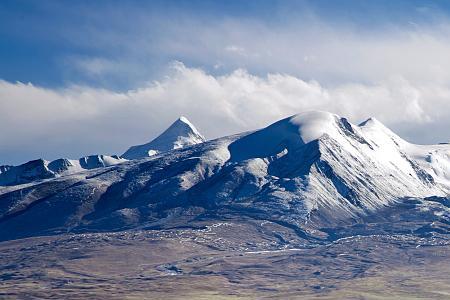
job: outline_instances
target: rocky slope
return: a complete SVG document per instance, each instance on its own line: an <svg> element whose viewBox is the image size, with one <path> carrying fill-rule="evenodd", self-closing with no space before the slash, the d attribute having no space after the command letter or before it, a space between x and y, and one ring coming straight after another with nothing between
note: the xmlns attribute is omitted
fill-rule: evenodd
<svg viewBox="0 0 450 300"><path fill-rule="evenodd" d="M266 220L295 229L298 234L306 238L326 238L326 229L360 221L364 218L397 205L401 199L434 197L443 203L450 194L450 145L414 145L403 140L375 119L370 119L357 126L336 115L324 112L307 112L284 119L255 132L226 137L102 168L89 170L36 182L0 188L0 239L6 239L71 231L105 231L135 228L155 228L185 226L194 226L198 220L236 218ZM443 205L439 213L448 218L448 206Z"/></svg>

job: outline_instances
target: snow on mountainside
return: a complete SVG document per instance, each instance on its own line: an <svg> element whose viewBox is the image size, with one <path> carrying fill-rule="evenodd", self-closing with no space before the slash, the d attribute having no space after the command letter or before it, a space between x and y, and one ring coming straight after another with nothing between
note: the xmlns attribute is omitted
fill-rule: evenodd
<svg viewBox="0 0 450 300"><path fill-rule="evenodd" d="M450 197L450 145L414 145L403 140L375 119L370 119L357 126L336 115L324 112L306 112L279 121L261 130L222 138L173 151L164 152L141 160L131 161L100 169L93 169L62 177L23 186L0 188L0 239L6 239L58 232L75 231L117 230L140 227L182 226L203 218L226 218L234 216L267 220L309 232L318 232L323 228L355 221L369 214L391 207L403 198Z"/></svg>
<svg viewBox="0 0 450 300"><path fill-rule="evenodd" d="M6 165L1 165L0 168L0 174L5 172L9 170L12 166Z"/></svg>
<svg viewBox="0 0 450 300"><path fill-rule="evenodd" d="M0 166L0 185L14 185L32 182L38 180L53 178L58 176L71 174L85 170L110 166L126 161L128 159L133 159L151 156L158 153L180 148L204 142L204 138L190 122L184 117L180 117L166 130L159 136L152 141L143 145L131 147L122 157L103 155L94 155L83 157L77 160L62 158L50 162L42 159L30 161L18 166Z"/></svg>
<svg viewBox="0 0 450 300"><path fill-rule="evenodd" d="M159 153L181 148L192 145L202 143L206 140L198 131L193 124L189 122L186 118L182 116L178 119L166 130L156 138L148 143L131 147L122 156L124 159L136 159L151 156Z"/></svg>
<svg viewBox="0 0 450 300"><path fill-rule="evenodd" d="M93 155L91 156L83 157L78 160L72 160L63 158L52 161L51 162L41 159L30 161L18 166L9 166L4 172L0 172L0 185L16 185L44 179L54 178L58 176L71 174L91 169L109 166L125 161L125 160L116 156L98 155Z"/></svg>

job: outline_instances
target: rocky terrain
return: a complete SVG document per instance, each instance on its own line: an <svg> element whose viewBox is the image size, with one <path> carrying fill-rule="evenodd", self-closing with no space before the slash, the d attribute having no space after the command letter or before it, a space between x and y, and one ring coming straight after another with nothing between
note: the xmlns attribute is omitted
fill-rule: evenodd
<svg viewBox="0 0 450 300"><path fill-rule="evenodd" d="M60 298L67 294L72 298L98 297L137 298L259 298L278 296L284 298L341 298L352 299L386 297L411 299L448 298L450 291L448 282L450 230L450 145L415 145L405 141L372 117L357 126L346 119L326 112L306 112L279 121L263 129L207 141L186 118L181 118L150 143L132 147L120 157L101 155L75 160L63 159L50 162L40 159L18 166L0 167L0 267L0 295L4 297L43 298Z"/></svg>
<svg viewBox="0 0 450 300"><path fill-rule="evenodd" d="M189 229L62 235L18 240L0 243L0 298L41 299L87 299L267 299L277 298L290 299L448 299L450 292L449 238L444 234L436 234L429 237L407 234L352 236L321 245L305 245L299 241L294 231L271 223L243 222L213 223L197 230ZM288 244L279 237L288 238Z"/></svg>

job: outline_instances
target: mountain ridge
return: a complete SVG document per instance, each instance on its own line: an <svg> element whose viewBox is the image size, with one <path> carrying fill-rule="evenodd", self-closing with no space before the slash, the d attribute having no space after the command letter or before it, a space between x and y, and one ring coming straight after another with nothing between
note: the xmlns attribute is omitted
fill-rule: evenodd
<svg viewBox="0 0 450 300"><path fill-rule="evenodd" d="M173 151L163 152L147 158L127 161L108 167L89 170L39 183L0 189L0 234L0 239L70 231L78 232L185 226L206 218L254 218L271 221L295 228L299 234L327 235L323 228L360 220L374 213L396 205L401 199L412 198L425 199L429 197L447 198L450 194L450 145L414 145L403 140L381 124L369 119L358 126L339 116L324 112L305 112L282 120L254 132L239 134L197 144ZM54 215L58 211L58 217L43 220L44 216ZM13 228L23 228L20 232L10 233Z"/></svg>
<svg viewBox="0 0 450 300"><path fill-rule="evenodd" d="M28 183L37 180L41 180L58 177L96 168L100 168L109 166L124 162L126 158L115 155L110 155L97 154L82 157L78 159L59 158L52 161L48 161L41 158L24 163L17 166L0 166L0 185L14 185ZM150 155L155 155L159 152L170 151L168 150L177 149L194 144L204 142L204 138L186 117L181 116L169 127L161 134L151 142L141 145L132 147L125 153L131 153L130 156L126 155L129 159L149 157L149 151L153 151ZM156 145L155 149L149 149ZM144 153L139 156L138 153Z"/></svg>

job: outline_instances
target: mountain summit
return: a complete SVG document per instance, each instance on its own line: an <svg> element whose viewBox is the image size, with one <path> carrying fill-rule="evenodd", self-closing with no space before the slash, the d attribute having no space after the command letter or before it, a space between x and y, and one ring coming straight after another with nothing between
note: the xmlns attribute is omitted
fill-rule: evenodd
<svg viewBox="0 0 450 300"><path fill-rule="evenodd" d="M352 124L345 118L330 113L313 111L295 115L253 132L234 135L205 142L203 138L185 118L180 118L160 136L148 144L133 147L123 156L130 158L150 156L153 152L162 153L146 159L125 161L106 167L89 169L55 178L44 177L39 180L20 185L0 187L0 240L46 234L63 231L115 231L133 228L170 228L178 226L200 226L201 221L213 221L236 218L268 221L295 229L298 234L334 238L329 229L354 222L362 222L367 217L401 210L399 203L405 199L419 199L406 204L422 211L439 210L429 218L448 223L446 208L450 194L450 145L415 145L405 141L378 121L372 118L358 125ZM195 147L181 147L201 143ZM24 174L32 173L27 167ZM182 148L178 152L168 150ZM434 199L431 204L425 199ZM41 166L43 162L32 165Z"/></svg>
<svg viewBox="0 0 450 300"><path fill-rule="evenodd" d="M185 117L182 116L173 123L173 124L160 135L153 140L145 144L130 147L122 156L124 159L135 159L152 156L159 153L181 148L192 145L202 143L206 140L198 131L192 123Z"/></svg>

